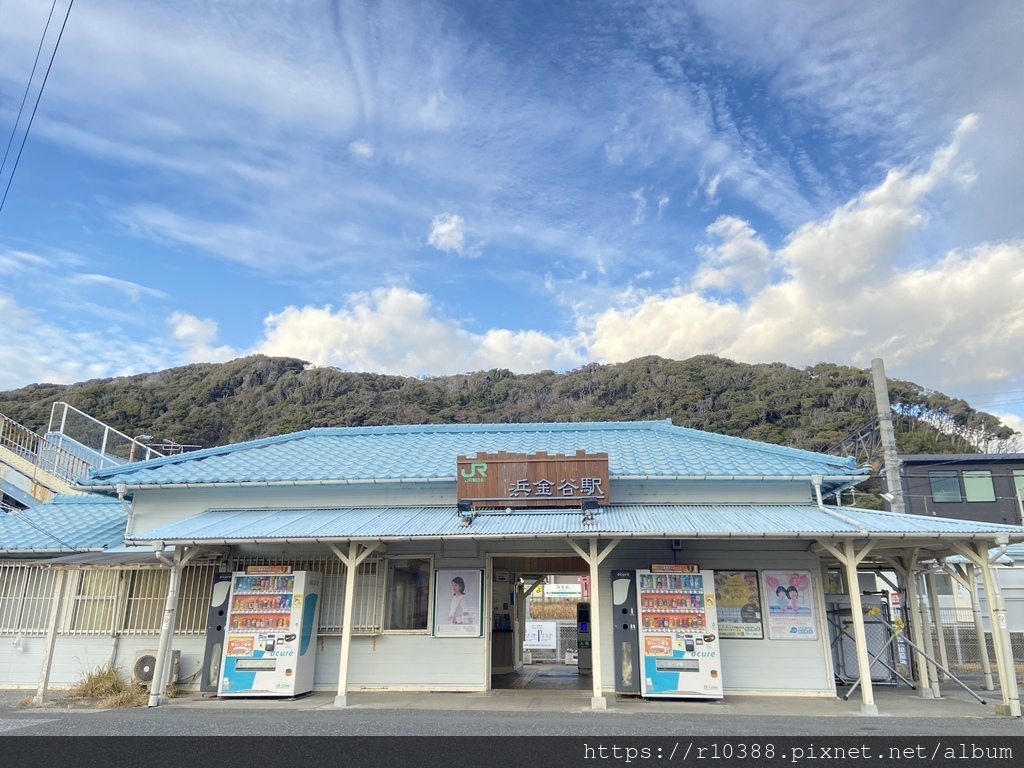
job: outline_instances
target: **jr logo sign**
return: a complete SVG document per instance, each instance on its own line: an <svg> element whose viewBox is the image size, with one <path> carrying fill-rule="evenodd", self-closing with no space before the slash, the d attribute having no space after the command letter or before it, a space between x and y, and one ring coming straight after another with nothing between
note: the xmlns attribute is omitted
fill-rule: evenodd
<svg viewBox="0 0 1024 768"><path fill-rule="evenodd" d="M484 482L487 476L487 463L483 462L473 462L468 469L462 469L460 473L464 481L477 483Z"/></svg>

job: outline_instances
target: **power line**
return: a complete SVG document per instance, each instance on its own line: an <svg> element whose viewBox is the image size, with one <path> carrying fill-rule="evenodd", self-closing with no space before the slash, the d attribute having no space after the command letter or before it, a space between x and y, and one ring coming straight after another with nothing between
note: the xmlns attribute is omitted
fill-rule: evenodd
<svg viewBox="0 0 1024 768"><path fill-rule="evenodd" d="M46 530L25 516L26 510L20 511L3 509L12 518L19 520L39 532L55 540L64 547L77 554L81 554L83 552L51 532Z"/></svg>
<svg viewBox="0 0 1024 768"><path fill-rule="evenodd" d="M7 198L30 131L49 75L75 0L71 0L69 5L50 59L29 120L16 157L11 172L3 197L0 201L0 211L1 213Z"/></svg>
<svg viewBox="0 0 1024 768"><path fill-rule="evenodd" d="M5 166L16 134L17 128L20 123L21 119L38 63L43 45L51 22L56 4L56 0L53 0L46 24L40 39L33 65L19 109L18 114L9 139L2 162L0 162L0 176Z"/></svg>

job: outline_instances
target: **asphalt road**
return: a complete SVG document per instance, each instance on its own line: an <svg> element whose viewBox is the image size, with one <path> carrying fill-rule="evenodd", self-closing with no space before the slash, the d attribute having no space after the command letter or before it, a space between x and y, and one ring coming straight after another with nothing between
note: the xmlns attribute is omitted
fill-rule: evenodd
<svg viewBox="0 0 1024 768"><path fill-rule="evenodd" d="M909 736L1024 736L1024 723L1018 719L992 716L988 710L976 717L809 717L717 714L685 715L625 712L509 712L384 709L249 709L234 706L214 710L172 706L115 710L20 709L16 703L25 693L0 692L0 736L551 736Z"/></svg>

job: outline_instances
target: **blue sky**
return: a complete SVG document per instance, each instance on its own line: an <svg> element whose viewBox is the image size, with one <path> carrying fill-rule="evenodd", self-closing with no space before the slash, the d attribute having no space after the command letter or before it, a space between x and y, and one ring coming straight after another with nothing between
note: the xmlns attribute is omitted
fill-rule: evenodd
<svg viewBox="0 0 1024 768"><path fill-rule="evenodd" d="M433 376L502 366L521 373L657 355L679 359L708 352L748 363L781 361L798 367L826 361L865 367L881 356L888 374L948 393L1024 428L1024 144L1021 140L1024 14L1018 2L630 2L198 2L91 0L74 5L0 220L0 389L127 374L263 351L354 370ZM1 0L0 5L0 137L17 149L68 1L59 0L21 123L14 127L51 6L42 0ZM0 175L0 191L10 178L13 153Z"/></svg>

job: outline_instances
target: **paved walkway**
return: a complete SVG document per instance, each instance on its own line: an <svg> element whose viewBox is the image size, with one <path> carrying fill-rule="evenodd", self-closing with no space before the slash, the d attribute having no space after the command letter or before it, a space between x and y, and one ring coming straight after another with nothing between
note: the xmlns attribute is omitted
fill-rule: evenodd
<svg viewBox="0 0 1024 768"><path fill-rule="evenodd" d="M412 710L478 712L577 712L591 710L591 691L540 690L526 689L460 693L400 692L355 692L348 695L348 710ZM728 695L721 701L691 701L607 696L607 711L622 713L650 713L692 715L718 714L760 716L827 717L862 717L860 692L855 692L848 702L839 697L815 698ZM998 692L979 692L991 702L983 706L965 693L959 694L951 691L940 699L925 699L907 687L875 689L875 701L880 716L922 718L937 717L1003 717L995 714L995 704L1002 702ZM284 709L297 710L334 709L335 695L328 692L315 692L292 700L272 699L224 699L193 694L171 700L168 706L173 708L230 709Z"/></svg>

